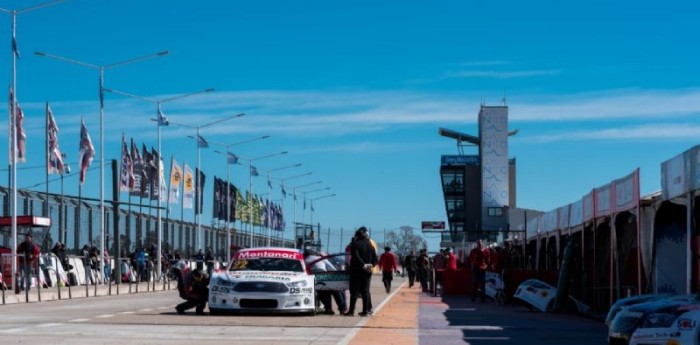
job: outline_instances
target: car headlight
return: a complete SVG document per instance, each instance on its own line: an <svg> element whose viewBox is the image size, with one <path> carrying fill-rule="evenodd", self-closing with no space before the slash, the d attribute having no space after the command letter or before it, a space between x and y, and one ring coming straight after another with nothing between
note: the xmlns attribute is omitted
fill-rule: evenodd
<svg viewBox="0 0 700 345"><path fill-rule="evenodd" d="M226 286L227 286L231 287L235 285L235 282L222 278L218 278L215 283L215 285Z"/></svg>
<svg viewBox="0 0 700 345"><path fill-rule="evenodd" d="M653 313L648 315L643 319L638 328L663 328L671 326L676 319L676 315L669 313Z"/></svg>
<svg viewBox="0 0 700 345"><path fill-rule="evenodd" d="M299 281L291 282L287 283L287 286L291 288L297 288L306 287L307 285L307 284L306 280L303 280Z"/></svg>

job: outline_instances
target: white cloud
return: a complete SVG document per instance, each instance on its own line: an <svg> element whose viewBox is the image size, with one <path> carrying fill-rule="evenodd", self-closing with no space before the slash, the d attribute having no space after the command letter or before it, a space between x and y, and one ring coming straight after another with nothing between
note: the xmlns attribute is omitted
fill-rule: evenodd
<svg viewBox="0 0 700 345"><path fill-rule="evenodd" d="M571 131L567 131L563 133L526 137L522 140L540 142L571 141L588 140L673 140L694 139L700 137L700 124L688 123L672 123L670 124L651 124L614 128L590 130Z"/></svg>
<svg viewBox="0 0 700 345"><path fill-rule="evenodd" d="M206 135L241 134L284 134L288 136L341 136L407 128L451 126L466 126L475 124L482 96L471 93L399 91L360 91L337 90L333 91L268 91L218 92L180 100L163 105L163 111L172 122L200 125L240 112L245 112L246 116L228 121L202 130ZM635 121L643 123L653 119L657 123L653 128L682 121L692 122L691 116L700 113L700 89L660 90L638 90L628 89L563 95L515 94L509 96L510 118L512 124L532 122L586 122L586 127L595 126L599 128L596 132L614 134L616 129L608 129L611 120ZM105 129L107 133L127 133L131 136L155 137L155 123L149 120L155 116L155 105L132 100L108 99L105 106ZM84 117L92 136L97 139L99 127L99 109L96 101L51 103L60 130L60 137L78 134L80 117ZM44 126L43 103L23 104L26 115L26 129L30 137L43 136ZM163 136L176 136L191 135L192 130L172 126L163 131ZM6 123L0 123L0 130L6 129ZM111 134L108 140L119 140ZM652 137L661 135L658 131ZM616 136L622 138L625 133ZM689 128L678 128L685 131Z"/></svg>

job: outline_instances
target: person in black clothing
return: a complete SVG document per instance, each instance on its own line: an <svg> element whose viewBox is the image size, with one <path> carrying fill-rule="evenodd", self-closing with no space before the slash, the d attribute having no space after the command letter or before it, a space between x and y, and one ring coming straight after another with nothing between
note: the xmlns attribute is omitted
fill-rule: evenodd
<svg viewBox="0 0 700 345"><path fill-rule="evenodd" d="M202 270L204 267L204 265L205 257L202 249L199 249L197 254L195 255L196 269Z"/></svg>
<svg viewBox="0 0 700 345"><path fill-rule="evenodd" d="M204 315L204 311L208 299L209 289L208 287L210 279L204 270L196 269L187 277L183 277L187 274L181 271L178 275L178 289L181 298L185 299L185 302L181 303L176 306L176 312L179 314L185 314L186 310L196 307L196 315Z"/></svg>
<svg viewBox="0 0 700 345"><path fill-rule="evenodd" d="M206 263L208 276L211 276L213 272L215 265L215 258L211 249L209 249L204 259Z"/></svg>
<svg viewBox="0 0 700 345"><path fill-rule="evenodd" d="M373 266L377 264L378 260L376 253L370 241L365 227L361 227L356 231L354 239L350 247L350 302L348 311L344 315L353 317L358 295L362 296L362 311L357 315L362 316L369 315L371 308L371 297L369 289Z"/></svg>
<svg viewBox="0 0 700 345"><path fill-rule="evenodd" d="M413 252L414 251L410 251L408 255L406 255L404 259L403 266L404 272L408 273L409 281L409 288L411 288L414 284L415 280L416 268L416 258Z"/></svg>

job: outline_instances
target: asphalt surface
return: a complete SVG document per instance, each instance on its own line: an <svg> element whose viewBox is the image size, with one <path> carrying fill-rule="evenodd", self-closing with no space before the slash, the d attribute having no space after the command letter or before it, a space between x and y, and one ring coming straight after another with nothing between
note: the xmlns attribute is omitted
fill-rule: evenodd
<svg viewBox="0 0 700 345"><path fill-rule="evenodd" d="M214 316L210 315L196 316L192 309L185 315L175 314L174 306L181 302L176 291L147 291L142 288L139 293L27 303L23 302L0 306L0 344L185 344L202 343L271 344L440 344L605 344L606 331L602 322L572 315L557 315L534 312L522 306L471 303L466 296L434 297L418 291L417 286L409 289L400 276L395 279L391 293L385 293L379 274L372 278L372 297L376 314L372 317L348 317L336 315L296 316Z"/></svg>

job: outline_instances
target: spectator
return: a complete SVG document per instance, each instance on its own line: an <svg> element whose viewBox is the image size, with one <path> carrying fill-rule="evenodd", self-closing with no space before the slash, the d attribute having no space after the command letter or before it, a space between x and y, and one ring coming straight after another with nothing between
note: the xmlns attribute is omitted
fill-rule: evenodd
<svg viewBox="0 0 700 345"><path fill-rule="evenodd" d="M423 292L428 292L428 277L430 269L430 261L427 255L427 249L421 249L418 257L416 261L417 270L416 271L416 277L419 281Z"/></svg>
<svg viewBox="0 0 700 345"><path fill-rule="evenodd" d="M203 270L205 258L204 254L202 249L199 249L197 254L195 256L196 268L200 270Z"/></svg>
<svg viewBox="0 0 700 345"><path fill-rule="evenodd" d="M350 263L350 304L347 312L343 315L353 317L358 295L362 297L362 311L357 315L362 316L366 316L370 315L371 305L371 297L369 287L371 281L372 269L378 260L375 252L370 241L365 227L360 227L355 234L354 240L351 244L350 249L351 258Z"/></svg>
<svg viewBox="0 0 700 345"><path fill-rule="evenodd" d="M215 257L214 257L211 249L210 248L207 252L206 256L204 258L205 263L206 261L207 271L208 275L211 276L213 272L215 264Z"/></svg>
<svg viewBox="0 0 700 345"><path fill-rule="evenodd" d="M408 274L409 280L409 289L410 287L411 289L414 284L416 275L416 258L413 251L410 251L408 255L406 255L403 261L403 265L404 271Z"/></svg>
<svg viewBox="0 0 700 345"><path fill-rule="evenodd" d="M31 281L35 270L38 266L38 260L40 253L39 247L33 243L33 236L29 233L25 235L25 241L19 244L17 248L17 254L19 258L20 268L22 275L20 279L19 286L21 290L25 289L30 290L32 284Z"/></svg>
<svg viewBox="0 0 700 345"><path fill-rule="evenodd" d="M490 264L490 253L488 249L484 247L482 240L477 240L476 247L471 250L469 255L470 259L472 274L472 302L475 302L477 293L480 292L480 297L482 302L485 302L485 273Z"/></svg>
<svg viewBox="0 0 700 345"><path fill-rule="evenodd" d="M448 246L445 250L445 251L447 258L446 262L447 260L446 268L447 270L456 271L457 269L457 259L453 252L454 251L450 248Z"/></svg>
<svg viewBox="0 0 700 345"><path fill-rule="evenodd" d="M112 279L112 274L111 259L108 251L106 247L105 249L103 258L104 262L104 281L109 283Z"/></svg>
<svg viewBox="0 0 700 345"><path fill-rule="evenodd" d="M385 288L386 292L389 293L391 289L391 283L393 279L393 275L398 269L396 256L391 252L391 248L387 246L384 253L379 257L378 265L382 271L382 278Z"/></svg>
<svg viewBox="0 0 700 345"><path fill-rule="evenodd" d="M72 267L69 263L68 259L66 255L65 245L64 244L60 242L56 242L56 243L52 249L51 252L56 255L58 261L61 265L64 271L68 271L73 268Z"/></svg>
<svg viewBox="0 0 700 345"><path fill-rule="evenodd" d="M436 286L432 288L437 292L437 285L442 286L442 278L443 274L442 273L446 267L445 260L445 253L444 249L440 249L438 253L433 257L433 265L435 276L435 282Z"/></svg>

